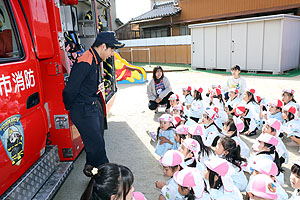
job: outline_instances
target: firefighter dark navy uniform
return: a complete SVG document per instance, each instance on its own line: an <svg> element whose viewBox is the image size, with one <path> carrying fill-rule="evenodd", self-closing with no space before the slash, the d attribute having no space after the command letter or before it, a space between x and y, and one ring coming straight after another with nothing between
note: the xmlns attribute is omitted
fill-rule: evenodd
<svg viewBox="0 0 300 200"><path fill-rule="evenodd" d="M70 116L72 121L78 129L85 146L86 154L86 164L83 172L88 176L85 170L89 167L88 171L93 167L97 167L105 163L109 162L106 154L104 137L103 136L106 124L105 109L105 99L100 92L98 94L98 86L100 83L101 69L100 64L102 61L95 48L91 47L88 51L84 52L82 56L80 57L72 68L69 79L63 92L63 99L66 109L70 111ZM103 44L114 49L123 47L124 45L117 41L113 32L102 32L97 35L95 43Z"/></svg>

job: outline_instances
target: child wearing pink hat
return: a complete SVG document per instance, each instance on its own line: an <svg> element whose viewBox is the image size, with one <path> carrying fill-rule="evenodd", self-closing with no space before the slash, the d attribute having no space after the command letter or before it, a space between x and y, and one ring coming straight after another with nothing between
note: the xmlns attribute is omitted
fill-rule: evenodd
<svg viewBox="0 0 300 200"><path fill-rule="evenodd" d="M278 119L274 118L269 118L265 123L264 127L263 125L262 133L265 134L269 134L277 138L279 142L277 146L277 151L280 158L280 163L283 164L283 163L287 164L289 159L289 153L284 144L279 136L280 135L281 127L282 126L280 121Z"/></svg>
<svg viewBox="0 0 300 200"><path fill-rule="evenodd" d="M175 132L175 139L176 145L174 145L174 149L177 150L179 149L180 145L182 140L186 139L186 138L188 134L188 126L184 125L178 125L180 126L176 127Z"/></svg>
<svg viewBox="0 0 300 200"><path fill-rule="evenodd" d="M229 162L224 159L216 157L212 159L205 161L206 168L205 175L205 179L208 180L210 188L210 194L212 199L223 199L227 198L225 199L238 200L243 200L242 195L239 190L235 185L231 177L234 172L234 170L230 164Z"/></svg>
<svg viewBox="0 0 300 200"><path fill-rule="evenodd" d="M250 188L248 193L251 199L256 200L262 200L277 199L278 197L277 192L276 194L277 188L272 179L268 176L264 174L260 174L255 176L254 176L250 183L249 182Z"/></svg>
<svg viewBox="0 0 300 200"><path fill-rule="evenodd" d="M172 199L177 197L175 196L179 196L181 195L176 192L175 193L173 192L177 190L178 186L174 179L173 175L180 170L181 166L184 162L184 158L183 154L176 150L168 150L159 161L162 164L163 168L164 175L170 178L166 183L162 181L156 181L155 186L159 189L161 189L161 193L159 199Z"/></svg>
<svg viewBox="0 0 300 200"><path fill-rule="evenodd" d="M259 159L268 159L274 162L276 165L278 169L278 173L276 177L276 178L282 186L284 183L284 177L283 170L280 163L280 159L278 153L276 149L278 145L279 142L277 138L269 134L261 134L256 140L253 145L252 148L253 150L256 154L250 157L248 161L247 171L250 173L250 167L254 160Z"/></svg>
<svg viewBox="0 0 300 200"><path fill-rule="evenodd" d="M254 176L258 175L259 174L264 174L270 177L277 188L276 193L278 196L277 200L284 200L288 199L288 195L287 194L281 186L279 182L275 178L278 173L278 169L275 163L268 159L258 158L252 162L250 166L251 172L252 175L250 176L249 183L251 182ZM250 184L248 184L247 190L245 191L249 192L250 190Z"/></svg>
<svg viewBox="0 0 300 200"><path fill-rule="evenodd" d="M187 138L184 140L182 140L180 147L178 150L184 155L185 163L186 166L191 167L196 167L197 165L200 148L200 147L199 143L195 140L191 138Z"/></svg>
<svg viewBox="0 0 300 200"><path fill-rule="evenodd" d="M203 111L203 99L201 94L203 90L201 87L194 89L193 97L193 101L191 105L187 107L186 112L185 114L192 120L198 123L199 119L203 118L202 117Z"/></svg>
<svg viewBox="0 0 300 200"><path fill-rule="evenodd" d="M216 146L218 140L221 136L222 128L222 124L217 113L214 109L213 107L207 107L204 112L202 120L202 122L204 125L205 129L205 133L203 136L203 143L207 146L212 147Z"/></svg>
<svg viewBox="0 0 300 200"><path fill-rule="evenodd" d="M220 138L219 140L216 147L215 152L217 156L226 160L230 163L234 170L234 173L232 174L232 178L235 185L241 191L245 191L246 187L247 187L248 181L241 166L247 164L247 160L240 155L241 148L240 147L236 142L236 141L231 138L227 136Z"/></svg>
<svg viewBox="0 0 300 200"><path fill-rule="evenodd" d="M300 198L300 161L296 161L298 162L295 162L293 166L291 168L290 182L292 187L295 189L292 196L289 200L299 200Z"/></svg>
<svg viewBox="0 0 300 200"><path fill-rule="evenodd" d="M169 150L174 149L175 141L175 136L174 127L172 123L174 119L173 118L170 114L163 114L159 119L160 123L160 127L158 128L157 139L157 145L155 149L155 153L161 157Z"/></svg>
<svg viewBox="0 0 300 200"><path fill-rule="evenodd" d="M300 121L297 117L297 111L295 106L291 105L285 105L283 108L282 115L285 122L283 125L283 131L291 140L292 141L286 144L289 146L295 146L299 147L298 153L300 153Z"/></svg>
<svg viewBox="0 0 300 200"><path fill-rule="evenodd" d="M249 158L250 156L250 150L247 144L240 138L240 134L238 134L244 130L244 123L239 117L233 116L234 117L230 119L225 122L223 127L222 134L231 138L236 141L236 143L240 146L241 150L241 156L245 158Z"/></svg>
<svg viewBox="0 0 300 200"><path fill-rule="evenodd" d="M199 200L204 199L202 200L207 200L211 199L206 187L206 185L200 172L195 168L192 168L188 167L174 174L174 179L178 185L178 192L181 194L182 198L178 198L178 199Z"/></svg>

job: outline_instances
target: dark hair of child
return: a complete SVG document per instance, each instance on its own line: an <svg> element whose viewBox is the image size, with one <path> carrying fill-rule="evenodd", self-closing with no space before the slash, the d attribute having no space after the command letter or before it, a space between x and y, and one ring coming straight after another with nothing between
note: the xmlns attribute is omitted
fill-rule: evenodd
<svg viewBox="0 0 300 200"><path fill-rule="evenodd" d="M186 158L185 161L187 161L191 159L194 159L192 163L186 166L191 167L196 167L197 162L196 159L195 160L194 157L194 153L190 150L188 150L188 154L191 153L192 153L193 158L192 156L192 158Z"/></svg>
<svg viewBox="0 0 300 200"><path fill-rule="evenodd" d="M291 169L291 173L294 174L296 174L299 178L300 176L300 166L296 164L292 165Z"/></svg>
<svg viewBox="0 0 300 200"><path fill-rule="evenodd" d="M196 198L195 197L193 188L190 188L190 193L185 196L186 199L189 200L195 200ZM204 192L209 193L208 189L207 191L207 186L205 182L204 183ZM181 190L188 189L188 187L185 187L180 185L181 189Z"/></svg>
<svg viewBox="0 0 300 200"><path fill-rule="evenodd" d="M207 128L213 125L217 128L218 132L221 133L222 131L222 129L217 126L214 121L211 123L211 124L206 127ZM209 116L207 116L207 119L209 119Z"/></svg>
<svg viewBox="0 0 300 200"><path fill-rule="evenodd" d="M162 71L162 75L160 79L163 79L164 75L164 74L163 70L161 66L157 66L153 68L153 78L154 80L158 80L156 77L156 73L159 69L160 70Z"/></svg>
<svg viewBox="0 0 300 200"><path fill-rule="evenodd" d="M208 168L207 169L209 173L209 181L208 179L210 187L210 188L217 189L217 190L221 187L223 186L222 179L221 181L221 176L219 174L212 170ZM215 176L219 177L218 178L215 182Z"/></svg>
<svg viewBox="0 0 300 200"><path fill-rule="evenodd" d="M200 92L196 90L194 91L196 95L195 94L194 100L202 100L202 96Z"/></svg>
<svg viewBox="0 0 300 200"><path fill-rule="evenodd" d="M157 142L159 138L159 132L161 128L159 127L158 126L157 133L157 137L156 135ZM172 122L171 125L167 130L170 130L175 128Z"/></svg>
<svg viewBox="0 0 300 200"><path fill-rule="evenodd" d="M251 102L255 103L253 104L258 104L255 99L253 94L249 91L246 91L247 95L252 97L250 99L247 103L247 104Z"/></svg>
<svg viewBox="0 0 300 200"><path fill-rule="evenodd" d="M209 156L215 153L214 152L210 147L209 147L205 145L204 144L202 138L202 136L198 135L192 135L192 139L195 139L200 145L199 157L199 161L200 161L200 157Z"/></svg>
<svg viewBox="0 0 300 200"><path fill-rule="evenodd" d="M243 162L247 162L247 160L240 155L241 150L240 145L237 144L236 141L229 137L226 136L222 138L221 139L220 141L225 151L228 151L228 154L224 155L223 158L237 167L241 170L241 166Z"/></svg>
<svg viewBox="0 0 300 200"><path fill-rule="evenodd" d="M182 134L174 133L177 134L178 134L180 138L180 141L182 138L182 140L186 139L186 135Z"/></svg>
<svg viewBox="0 0 300 200"><path fill-rule="evenodd" d="M233 65L235 66L231 67L231 71L236 70L241 71L240 68L240 66L238 65Z"/></svg>
<svg viewBox="0 0 300 200"><path fill-rule="evenodd" d="M134 181L133 175L129 168L124 166L112 163L108 163L101 165L98 169L98 173L92 177L86 189L82 195L80 200L110 200L112 195L116 195L116 198L120 198L123 193L123 200L125 200L127 195L131 188ZM120 192L120 187L123 187L121 191Z"/></svg>
<svg viewBox="0 0 300 200"><path fill-rule="evenodd" d="M271 144L265 143L264 142L264 147L268 147L267 148L271 150L269 151L263 151L257 154L257 155L264 154L270 155L275 154L275 157L273 162L275 163L278 169L278 174L277 174L278 176L280 172L284 172L283 168L282 170L280 159L278 154L276 150L275 151L275 146Z"/></svg>
<svg viewBox="0 0 300 200"><path fill-rule="evenodd" d="M295 103L297 103L295 99L294 100L294 95L288 92L283 92L282 96L284 96L284 94L286 94L293 99L289 100ZM285 103L285 105L286 105L286 104Z"/></svg>
<svg viewBox="0 0 300 200"><path fill-rule="evenodd" d="M293 120L295 117L293 113L287 111L283 111L288 113L287 116L286 122L287 120L287 122Z"/></svg>
<svg viewBox="0 0 300 200"><path fill-rule="evenodd" d="M235 133L230 136L233 137L237 136L237 129L235 124L232 118L230 119L228 119L224 124L224 126L230 127L229 128L228 132L229 131L233 132Z"/></svg>
<svg viewBox="0 0 300 200"><path fill-rule="evenodd" d="M224 107L225 105L225 103L223 99L222 94L221 94L217 96L215 96L213 97L219 99L219 101ZM214 102L210 102L209 105L211 106L213 103Z"/></svg>

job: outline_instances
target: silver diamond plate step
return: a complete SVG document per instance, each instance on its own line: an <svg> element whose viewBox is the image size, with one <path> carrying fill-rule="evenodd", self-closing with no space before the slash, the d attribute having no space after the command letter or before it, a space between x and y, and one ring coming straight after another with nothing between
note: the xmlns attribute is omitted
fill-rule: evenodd
<svg viewBox="0 0 300 200"><path fill-rule="evenodd" d="M47 190L51 191L53 189L48 189L50 184L54 186L54 188L59 188L58 184L63 182L62 178L65 178L72 168L72 162L59 162L58 152L58 148L55 146L47 146L46 151L43 156L14 183L0 198L4 200L29 200L34 198L39 199L39 194L37 194L40 190L43 197L43 192ZM55 193L57 191L53 191L54 193L49 195L50 199ZM53 181L54 180L58 183L54 183Z"/></svg>

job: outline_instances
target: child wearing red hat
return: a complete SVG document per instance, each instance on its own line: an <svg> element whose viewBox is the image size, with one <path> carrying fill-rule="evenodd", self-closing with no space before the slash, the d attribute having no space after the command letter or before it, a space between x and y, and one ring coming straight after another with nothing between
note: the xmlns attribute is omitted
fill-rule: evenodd
<svg viewBox="0 0 300 200"><path fill-rule="evenodd" d="M182 87L183 94L185 97L185 102L182 103L183 106L190 106L192 103L194 99L192 95L192 88L191 86L187 86L183 88Z"/></svg>
<svg viewBox="0 0 300 200"><path fill-rule="evenodd" d="M237 97L239 96L238 95L239 91L237 89L233 88L231 88L228 93L229 98L225 104L225 110L228 115L234 115L234 108L237 107L235 106L241 102L241 99Z"/></svg>
<svg viewBox="0 0 300 200"><path fill-rule="evenodd" d="M191 108L187 107L187 110L186 115L190 117L189 118L197 123L198 123L199 119L203 118L202 117L203 111L203 100L202 95L203 89L200 87L196 88L195 89L193 95L194 99L190 107Z"/></svg>
<svg viewBox="0 0 300 200"><path fill-rule="evenodd" d="M290 105L295 106L298 111L299 111L299 104L297 104L296 100L294 98L295 90L291 89L284 89L282 92L282 100L285 106L286 105Z"/></svg>

